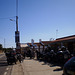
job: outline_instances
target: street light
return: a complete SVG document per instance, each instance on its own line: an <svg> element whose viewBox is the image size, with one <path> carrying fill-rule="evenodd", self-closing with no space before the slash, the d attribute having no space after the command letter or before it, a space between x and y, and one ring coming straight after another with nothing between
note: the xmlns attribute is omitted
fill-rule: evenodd
<svg viewBox="0 0 75 75"><path fill-rule="evenodd" d="M20 34L19 36L20 32L18 30L18 0L16 0L16 25L15 38L16 48L17 49L15 50L20 52Z"/></svg>
<svg viewBox="0 0 75 75"><path fill-rule="evenodd" d="M10 19L10 21L14 21L16 20Z"/></svg>
<svg viewBox="0 0 75 75"><path fill-rule="evenodd" d="M18 30L18 0L16 0L16 27L15 35L15 39L16 47L16 51L22 52L20 50L20 32ZM15 20L11 19L9 20L11 21L15 21Z"/></svg>

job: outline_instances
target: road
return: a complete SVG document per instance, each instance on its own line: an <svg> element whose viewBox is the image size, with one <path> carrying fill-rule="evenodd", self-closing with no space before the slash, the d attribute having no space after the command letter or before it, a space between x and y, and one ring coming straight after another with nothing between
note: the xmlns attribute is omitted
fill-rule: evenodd
<svg viewBox="0 0 75 75"><path fill-rule="evenodd" d="M5 54L0 54L0 75L11 75L12 65L8 65L7 63Z"/></svg>
<svg viewBox="0 0 75 75"><path fill-rule="evenodd" d="M62 75L63 74L63 70L62 67L59 66L55 64L45 63L42 61L37 61L36 59L32 60L34 59L25 59L21 64L19 63L15 65L8 65L6 59L5 55L4 54L0 54L0 75L11 75L11 71L12 73L12 75ZM23 74L22 72L23 70ZM22 66L21 67L21 65L22 65Z"/></svg>

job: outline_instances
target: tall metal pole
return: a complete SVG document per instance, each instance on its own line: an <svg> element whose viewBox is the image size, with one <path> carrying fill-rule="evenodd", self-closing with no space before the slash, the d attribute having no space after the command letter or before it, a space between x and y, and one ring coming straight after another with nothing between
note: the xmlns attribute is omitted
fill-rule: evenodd
<svg viewBox="0 0 75 75"><path fill-rule="evenodd" d="M18 16L16 16L16 31L18 31Z"/></svg>
<svg viewBox="0 0 75 75"><path fill-rule="evenodd" d="M16 31L18 31L18 0L16 0Z"/></svg>
<svg viewBox="0 0 75 75"><path fill-rule="evenodd" d="M16 51L19 51L20 53L20 38L18 28L18 0L16 0L16 26L15 37L16 47Z"/></svg>
<svg viewBox="0 0 75 75"><path fill-rule="evenodd" d="M16 0L16 16L18 16L18 0Z"/></svg>

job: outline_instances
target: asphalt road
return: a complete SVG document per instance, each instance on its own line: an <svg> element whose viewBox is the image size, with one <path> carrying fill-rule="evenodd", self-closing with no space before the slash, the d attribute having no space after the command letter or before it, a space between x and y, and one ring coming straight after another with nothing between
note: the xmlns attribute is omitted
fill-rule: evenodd
<svg viewBox="0 0 75 75"><path fill-rule="evenodd" d="M0 54L0 75L11 75L12 66L14 65L8 65L7 62L5 54Z"/></svg>

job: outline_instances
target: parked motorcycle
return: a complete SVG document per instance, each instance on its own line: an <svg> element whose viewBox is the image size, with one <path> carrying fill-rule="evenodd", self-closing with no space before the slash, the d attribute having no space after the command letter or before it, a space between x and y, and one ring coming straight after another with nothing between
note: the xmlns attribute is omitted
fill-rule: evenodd
<svg viewBox="0 0 75 75"><path fill-rule="evenodd" d="M7 61L8 65L11 64L15 63L16 65L16 59L15 54L14 56L11 52L7 52L9 53L6 53Z"/></svg>
<svg viewBox="0 0 75 75"><path fill-rule="evenodd" d="M70 57L70 55L69 51L65 50L67 51L63 51L64 59L64 63L67 62Z"/></svg>
<svg viewBox="0 0 75 75"><path fill-rule="evenodd" d="M19 53L17 53L17 60L19 60L20 64L23 60L23 56Z"/></svg>
<svg viewBox="0 0 75 75"><path fill-rule="evenodd" d="M57 62L61 64L63 63L64 57L63 51L58 51L56 57L57 55Z"/></svg>

